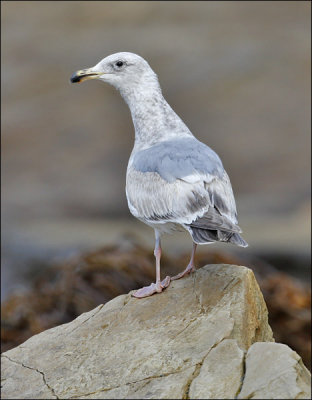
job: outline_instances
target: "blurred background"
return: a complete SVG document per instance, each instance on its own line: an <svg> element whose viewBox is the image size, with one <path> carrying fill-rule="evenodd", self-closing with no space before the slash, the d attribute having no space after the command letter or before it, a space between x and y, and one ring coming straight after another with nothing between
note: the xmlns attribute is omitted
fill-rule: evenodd
<svg viewBox="0 0 312 400"><path fill-rule="evenodd" d="M11 329L10 343L18 344L22 339L16 339L17 329L29 329L28 336L54 324L69 320L94 305L87 300L77 309L66 309L67 315L53 321L47 317L58 308L54 301L47 306L45 323L26 319L24 309L17 314L17 297L25 308L30 301L30 292L38 289L42 300L42 282L56 286L54 268L61 265L81 271L81 260L94 267L93 256L113 251L126 254L122 266L128 269L132 250L140 248L149 261L146 267L154 275L152 255L154 236L152 229L135 220L128 211L125 193L125 177L128 158L133 146L134 134L129 110L115 89L98 81L90 81L80 85L70 85L69 78L75 70L92 66L109 54L121 51L135 52L145 58L158 75L165 98L198 139L212 147L220 156L231 180L236 200L240 225L249 244L246 250L222 244L200 247L198 257L202 262L226 260L243 264L285 278L298 298L294 301L307 319L307 283L310 277L310 79L310 52L311 2L270 1L154 2L33 1L1 2L2 46L2 298L6 311L4 325L5 334ZM178 269L182 270L186 261L185 251L192 248L190 238L185 234L164 237L163 246L168 266L182 260ZM99 283L104 267L113 269L117 259L103 257L95 263L99 269L95 279ZM104 301L99 292L95 293L88 278L88 291L85 284L76 290L97 302ZM132 288L130 280L119 288L121 293ZM137 272L134 265L123 282ZM120 292L112 290L115 281L106 300ZM279 285L271 283L271 290ZM70 278L67 285L74 285Z"/></svg>

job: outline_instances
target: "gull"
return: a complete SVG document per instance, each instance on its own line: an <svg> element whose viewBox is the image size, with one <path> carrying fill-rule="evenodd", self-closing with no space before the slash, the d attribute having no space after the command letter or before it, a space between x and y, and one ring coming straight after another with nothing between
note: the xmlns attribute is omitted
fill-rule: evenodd
<svg viewBox="0 0 312 400"><path fill-rule="evenodd" d="M119 52L106 57L93 67L77 71L70 78L71 82L76 83L91 79L97 79L112 85L118 90L130 109L135 131L135 140L133 149L129 159L126 178L126 195L130 212L138 219L154 229L155 233L156 282L138 290L131 295L137 298L143 298L161 292L170 285L171 281L181 278L195 270L194 258L197 245L218 242L227 242L243 247L249 246L239 233L243 232L238 225L235 200L229 178L218 155L209 147L195 138L183 121L173 110L163 96L157 76L146 60L138 55L128 52ZM169 233L186 229L192 238L193 247L189 264L184 271L175 276L161 280L160 270L161 248L161 236L165 233Z"/></svg>

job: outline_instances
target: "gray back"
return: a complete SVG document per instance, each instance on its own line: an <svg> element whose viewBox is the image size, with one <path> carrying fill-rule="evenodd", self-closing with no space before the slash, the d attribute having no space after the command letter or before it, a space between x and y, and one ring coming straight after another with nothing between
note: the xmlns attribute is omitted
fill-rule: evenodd
<svg viewBox="0 0 312 400"><path fill-rule="evenodd" d="M210 148L193 137L184 138L164 141L149 148L138 152L133 155L133 166L137 171L144 172L157 172L162 178L168 182L172 182L178 179L182 179L187 176L195 174L206 174L222 178L224 170L222 163L218 155Z"/></svg>

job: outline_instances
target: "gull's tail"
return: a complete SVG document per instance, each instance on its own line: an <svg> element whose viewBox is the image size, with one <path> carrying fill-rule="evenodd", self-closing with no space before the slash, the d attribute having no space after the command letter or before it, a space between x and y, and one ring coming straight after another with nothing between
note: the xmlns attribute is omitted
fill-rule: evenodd
<svg viewBox="0 0 312 400"><path fill-rule="evenodd" d="M248 247L248 243L242 238L240 234L237 233L233 233L231 237L229 241L229 242L241 247Z"/></svg>
<svg viewBox="0 0 312 400"><path fill-rule="evenodd" d="M205 244L215 242L228 242L236 245L242 247L247 247L248 243L243 239L239 233L234 232L214 230L197 228L188 226L188 230L191 235L194 242L198 244Z"/></svg>

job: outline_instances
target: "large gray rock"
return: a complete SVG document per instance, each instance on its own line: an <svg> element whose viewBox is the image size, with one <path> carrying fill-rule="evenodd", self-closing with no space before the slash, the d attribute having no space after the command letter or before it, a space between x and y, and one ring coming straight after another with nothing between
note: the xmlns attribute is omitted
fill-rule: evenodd
<svg viewBox="0 0 312 400"><path fill-rule="evenodd" d="M244 267L225 265L210 265L199 270L190 277L173 282L169 288L161 294L139 300L131 297L131 293L117 297L108 303L82 315L72 322L46 331L33 337L18 347L2 354L2 398L26 399L31 398L112 398L174 398L178 399L197 398L259 398L267 395L271 398L282 398L286 392L295 398L308 398L307 370L302 364L299 356L287 347L273 343L272 332L268 324L266 306L252 271ZM245 367L245 353L248 360Z"/></svg>

